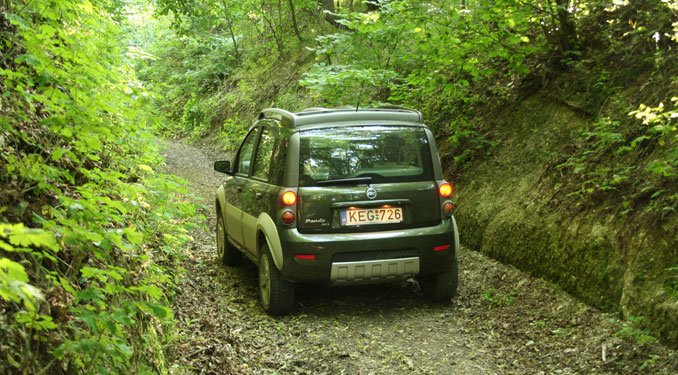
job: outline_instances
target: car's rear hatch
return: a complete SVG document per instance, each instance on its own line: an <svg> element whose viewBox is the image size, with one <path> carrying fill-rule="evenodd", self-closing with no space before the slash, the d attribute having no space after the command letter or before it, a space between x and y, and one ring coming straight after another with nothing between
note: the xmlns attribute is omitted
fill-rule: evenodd
<svg viewBox="0 0 678 375"><path fill-rule="evenodd" d="M307 233L322 233L388 230L436 225L442 220L436 182L433 176L430 144L424 128L420 126L394 125L383 126L343 126L302 131L300 135L298 230Z"/></svg>

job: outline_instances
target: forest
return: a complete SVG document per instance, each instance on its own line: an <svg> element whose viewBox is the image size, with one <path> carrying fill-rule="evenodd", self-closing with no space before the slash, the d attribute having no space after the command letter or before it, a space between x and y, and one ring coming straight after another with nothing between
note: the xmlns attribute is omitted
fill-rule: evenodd
<svg viewBox="0 0 678 375"><path fill-rule="evenodd" d="M174 175L163 157L165 139L199 142L225 154L234 152L261 108L278 107L296 111L309 107L400 105L420 110L440 145L443 165L453 184L464 246L551 282L588 304L628 322L625 338L641 348L658 342L674 349L678 342L678 245L677 241L678 161L678 3L671 0L103 0L0 0L0 373L170 373L173 344L181 340L174 298L180 293L179 280L186 277L186 249L195 241L193 232L205 224L206 206L194 198L189 182ZM639 366L651 366L659 357L646 355ZM669 374L678 361L674 355L662 370Z"/></svg>

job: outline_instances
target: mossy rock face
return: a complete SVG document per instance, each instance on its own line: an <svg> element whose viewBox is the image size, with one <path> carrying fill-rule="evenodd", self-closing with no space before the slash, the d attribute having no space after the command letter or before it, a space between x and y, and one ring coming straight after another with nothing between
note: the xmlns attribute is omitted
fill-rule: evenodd
<svg viewBox="0 0 678 375"><path fill-rule="evenodd" d="M624 273L623 263L616 249L616 244L610 231L599 224L577 224L571 221L566 222L558 221L558 215L541 215L522 208L508 208L496 215L485 230L481 251L491 256L513 264L536 275L542 276L557 282L563 289L601 308L612 309L621 297L621 283Z"/></svg>
<svg viewBox="0 0 678 375"><path fill-rule="evenodd" d="M535 96L516 106L496 127L504 136L501 144L490 159L474 165L464 176L457 190L458 208L456 214L462 242L468 246L538 276L550 279L572 294L597 307L610 311L621 310L628 316L644 316L655 332L674 344L678 344L678 291L666 290L667 269L678 266L675 219L658 228L639 217L617 217L595 207L587 211L554 203L560 193L557 180L550 186L544 186L545 168L564 144L590 124L570 109Z"/></svg>
<svg viewBox="0 0 678 375"><path fill-rule="evenodd" d="M678 286L675 282L678 278L678 237L675 232L678 225L678 220L675 215L672 219L660 226L647 225L636 229L630 238L625 249L625 253L628 259L628 267L624 277L623 292L620 305L625 316L642 316L666 340L678 346Z"/></svg>

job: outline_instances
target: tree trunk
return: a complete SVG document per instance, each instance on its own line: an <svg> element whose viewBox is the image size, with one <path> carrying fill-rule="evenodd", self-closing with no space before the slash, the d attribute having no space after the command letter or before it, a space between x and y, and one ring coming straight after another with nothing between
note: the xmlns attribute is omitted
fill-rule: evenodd
<svg viewBox="0 0 678 375"><path fill-rule="evenodd" d="M367 2L366 5L368 11L376 11L380 9L380 7L378 4L371 2Z"/></svg>
<svg viewBox="0 0 678 375"><path fill-rule="evenodd" d="M231 18L227 18L227 25L232 41L234 47L234 51L236 60L236 64L238 64L239 65L241 61L241 57L238 44L237 39L234 32L233 26L233 22Z"/></svg>
<svg viewBox="0 0 678 375"><path fill-rule="evenodd" d="M270 31L278 50L280 56L283 57L284 55L284 41L282 37L276 30L274 22L271 18L266 15L266 10L262 8L262 17L268 26Z"/></svg>
<svg viewBox="0 0 678 375"><path fill-rule="evenodd" d="M294 31L299 42L303 42L303 41L298 24L297 20L295 7L294 4L294 0L288 0L288 4L289 4Z"/></svg>
<svg viewBox="0 0 678 375"><path fill-rule="evenodd" d="M569 0L555 0L557 6L556 11L556 16L559 26L558 34L559 46L563 55L567 55L571 53L579 50L579 45L576 30L576 26L568 10Z"/></svg>
<svg viewBox="0 0 678 375"><path fill-rule="evenodd" d="M344 29L345 27L337 22L338 18L335 14L336 10L334 0L321 0L322 8L324 12L324 17L327 22L331 24L335 27L340 29Z"/></svg>
<svg viewBox="0 0 678 375"><path fill-rule="evenodd" d="M322 7L323 9L328 11L334 13L336 9L335 10L335 5L334 0L322 0L321 3L322 3Z"/></svg>

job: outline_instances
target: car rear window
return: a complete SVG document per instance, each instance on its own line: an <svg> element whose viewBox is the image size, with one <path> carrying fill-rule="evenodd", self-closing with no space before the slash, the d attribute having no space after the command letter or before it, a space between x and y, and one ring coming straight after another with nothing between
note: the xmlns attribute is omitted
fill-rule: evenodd
<svg viewBox="0 0 678 375"><path fill-rule="evenodd" d="M421 128L402 126L344 126L342 127L318 129L303 131L300 135L300 186L310 186L358 182L381 183L433 180L430 146L425 131Z"/></svg>

